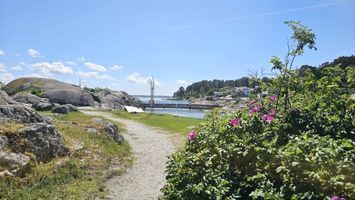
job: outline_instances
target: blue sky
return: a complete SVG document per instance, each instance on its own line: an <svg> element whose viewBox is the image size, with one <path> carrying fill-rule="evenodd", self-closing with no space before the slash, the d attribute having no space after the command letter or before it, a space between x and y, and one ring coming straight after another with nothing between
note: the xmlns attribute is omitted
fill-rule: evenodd
<svg viewBox="0 0 355 200"><path fill-rule="evenodd" d="M355 54L355 1L345 0L300 0L296 1L274 0L172 0L128 1L110 0L101 1L59 0L55 1L41 0L1 0L0 8L0 81L5 82L24 76L36 76L53 78L76 84L81 79L84 85L91 87L107 87L119 90L124 90L132 94L149 94L148 80L152 75L159 81L155 93L170 95L180 87L200 80L223 79L234 79L249 75L249 71L263 67L270 71L269 59L273 55L285 56L286 42L291 32L282 22L286 20L301 20L303 24L312 28L316 34L318 51L306 51L305 55L296 60L296 67L303 64L318 65L342 55Z"/></svg>

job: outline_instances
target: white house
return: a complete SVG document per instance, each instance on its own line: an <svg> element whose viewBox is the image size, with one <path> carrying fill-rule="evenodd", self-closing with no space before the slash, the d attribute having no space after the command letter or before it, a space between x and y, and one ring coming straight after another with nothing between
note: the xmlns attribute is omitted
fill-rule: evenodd
<svg viewBox="0 0 355 200"><path fill-rule="evenodd" d="M235 86L234 91L236 94L241 94L245 97L249 96L251 91L251 88L247 87L236 87Z"/></svg>

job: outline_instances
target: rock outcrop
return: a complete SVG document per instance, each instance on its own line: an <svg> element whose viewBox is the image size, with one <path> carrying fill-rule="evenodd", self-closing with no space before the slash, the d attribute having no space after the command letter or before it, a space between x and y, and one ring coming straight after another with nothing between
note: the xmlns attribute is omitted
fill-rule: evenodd
<svg viewBox="0 0 355 200"><path fill-rule="evenodd" d="M2 174L2 176L14 176L12 175L20 176L24 176L24 175L29 168L30 162L30 158L27 156L23 154L10 152L6 151L0 151L0 178ZM1 173L1 172L5 172L3 173Z"/></svg>
<svg viewBox="0 0 355 200"><path fill-rule="evenodd" d="M91 94L77 86L69 84L59 81L53 79L37 78L20 78L15 80L14 80L7 84L3 89L10 95L14 95L20 92L24 92L37 94L38 96L47 98L53 103L68 104L66 103L72 104L78 106L94 106L94 100Z"/></svg>
<svg viewBox="0 0 355 200"><path fill-rule="evenodd" d="M99 101L101 108L105 109L109 109L118 110L124 109L124 106L133 106L140 107L144 103L143 102L136 98L127 94L126 92L121 91L105 90L107 91L102 91L94 93L95 95L100 101Z"/></svg>
<svg viewBox="0 0 355 200"><path fill-rule="evenodd" d="M61 105L56 107L50 112L55 113L62 114L66 114L70 112L69 108L63 105Z"/></svg>
<svg viewBox="0 0 355 200"><path fill-rule="evenodd" d="M53 125L45 123L41 123L33 125L21 129L19 134L25 138L30 142L25 147L25 151L31 152L35 155L37 160L45 162L49 161L56 157L64 156L68 154L68 148L65 147L62 136L59 134Z"/></svg>
<svg viewBox="0 0 355 200"><path fill-rule="evenodd" d="M37 111L51 111L53 109L54 105L54 104L47 102L38 102L40 103L36 103L32 105L32 109L33 108Z"/></svg>
<svg viewBox="0 0 355 200"><path fill-rule="evenodd" d="M45 122L46 123L50 123L49 119L48 119L37 113L32 111L31 109L24 106L18 105L2 105L4 106L0 106L0 123L11 122L15 122L23 124L34 123L41 123Z"/></svg>
<svg viewBox="0 0 355 200"><path fill-rule="evenodd" d="M0 100L3 104L0 107L0 177L5 176L23 176L28 170L32 157L38 161L47 162L56 157L60 156L64 156L68 154L68 149L65 145L62 137L51 123L50 120L27 107L22 105L10 105L8 101L11 103L6 95L0 96ZM28 156L27 153L30 153L34 156Z"/></svg>
<svg viewBox="0 0 355 200"><path fill-rule="evenodd" d="M94 105L94 100L91 94L84 91L80 89L55 89L43 92L42 96L46 98L50 99L50 101L54 103L65 104L72 104L76 106L90 106Z"/></svg>
<svg viewBox="0 0 355 200"><path fill-rule="evenodd" d="M118 143L122 143L124 140L123 136L120 133L119 135L119 131L118 126L110 122L105 121L99 118L95 118L91 120L94 122L92 123L98 124L103 131L116 142Z"/></svg>
<svg viewBox="0 0 355 200"><path fill-rule="evenodd" d="M70 104L66 104L64 105L57 105L53 108L52 113L66 114L70 112L73 112L78 111L77 107L74 106Z"/></svg>
<svg viewBox="0 0 355 200"><path fill-rule="evenodd" d="M48 99L42 98L30 93L18 93L13 96L12 95L12 99L16 101L17 102L29 104L34 104L42 102L48 102Z"/></svg>
<svg viewBox="0 0 355 200"><path fill-rule="evenodd" d="M76 106L97 106L106 109L111 109L115 110L124 109L124 106L131 106L142 107L143 102L136 98L127 94L125 91L116 91L108 89L88 89L90 88L83 89L78 86L65 83L57 80L41 78L20 78L10 82L3 88L8 94L13 95L13 98L18 101L24 103L37 104L41 102L47 102L42 98L47 98L50 103L69 104ZM38 109L41 110L40 106Z"/></svg>
<svg viewBox="0 0 355 200"><path fill-rule="evenodd" d="M16 104L17 104L17 102L11 99L5 91L0 90L0 105Z"/></svg>

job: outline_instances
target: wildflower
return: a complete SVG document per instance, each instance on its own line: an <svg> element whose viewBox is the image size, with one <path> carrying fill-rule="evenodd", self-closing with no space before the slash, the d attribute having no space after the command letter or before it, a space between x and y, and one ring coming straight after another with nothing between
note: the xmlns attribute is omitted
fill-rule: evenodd
<svg viewBox="0 0 355 200"><path fill-rule="evenodd" d="M331 200L347 200L343 197L340 197L335 195L331 197Z"/></svg>
<svg viewBox="0 0 355 200"><path fill-rule="evenodd" d="M270 100L274 102L275 101L277 100L277 96L275 95L271 95L269 98Z"/></svg>
<svg viewBox="0 0 355 200"><path fill-rule="evenodd" d="M264 122L269 123L271 123L273 121L274 117L270 114L264 114L262 118Z"/></svg>
<svg viewBox="0 0 355 200"><path fill-rule="evenodd" d="M253 105L256 101L253 99L250 101L249 100L248 106L249 106Z"/></svg>
<svg viewBox="0 0 355 200"><path fill-rule="evenodd" d="M259 112L260 111L262 107L259 105L255 105L250 111L249 109L249 114L254 114L252 113Z"/></svg>
<svg viewBox="0 0 355 200"><path fill-rule="evenodd" d="M197 135L197 132L194 130L192 130L188 135L188 140L190 141L194 139Z"/></svg>
<svg viewBox="0 0 355 200"><path fill-rule="evenodd" d="M262 106L258 105L255 105L253 109L254 109L255 112L259 112L261 110Z"/></svg>
<svg viewBox="0 0 355 200"><path fill-rule="evenodd" d="M232 127L234 127L240 124L240 120L235 118L234 118L230 120L229 123Z"/></svg>

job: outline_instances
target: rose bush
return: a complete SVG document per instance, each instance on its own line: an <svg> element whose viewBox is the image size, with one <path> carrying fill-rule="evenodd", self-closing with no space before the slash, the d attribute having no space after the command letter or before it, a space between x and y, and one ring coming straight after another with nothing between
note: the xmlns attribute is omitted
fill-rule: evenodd
<svg viewBox="0 0 355 200"><path fill-rule="evenodd" d="M222 114L221 110L216 110L208 115L207 122L203 124L196 130L196 134L183 149L170 157L168 168L167 185L163 192L166 199L246 199L250 198L257 199L319 199L336 194L354 197L354 159L354 142L349 139L334 139L329 136L320 136L312 131L305 132L298 129L293 124L287 123L288 118L284 115L296 115L296 113L278 114L272 122L264 122L261 113L250 115L246 112L237 112L231 115ZM228 122L234 117L240 119L240 126L233 126Z"/></svg>
<svg viewBox="0 0 355 200"><path fill-rule="evenodd" d="M295 44L287 46L289 50L283 63L280 58L273 56L271 60L274 69L279 71L279 75L269 83L265 84L256 77L252 78L260 92L247 104L246 108L232 112L217 109L209 113L206 117L206 121L190 133L184 148L169 157L167 169L167 184L162 190L163 194L162 199L200 199L335 199L355 199L355 99L350 97L355 91L355 67L341 68L337 66L329 67L320 70L317 76L310 71L299 74L297 70L292 69L295 57L303 54L304 48L315 49L315 36L309 28L295 21L289 21L285 23L292 29L293 33L291 40ZM266 97L262 91L266 91L271 95Z"/></svg>

